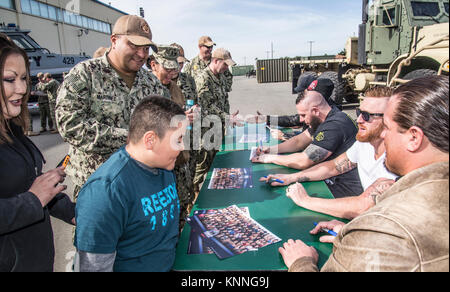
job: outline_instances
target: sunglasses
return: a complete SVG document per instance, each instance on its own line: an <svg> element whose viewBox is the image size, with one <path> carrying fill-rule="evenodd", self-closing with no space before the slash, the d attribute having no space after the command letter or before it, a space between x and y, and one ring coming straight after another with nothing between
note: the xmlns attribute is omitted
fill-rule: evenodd
<svg viewBox="0 0 450 292"><path fill-rule="evenodd" d="M370 113L365 111L361 111L360 108L356 108L356 116L359 117L361 115L364 121L369 122L370 118L370 117L374 116L378 117L382 117L385 115L382 113Z"/></svg>

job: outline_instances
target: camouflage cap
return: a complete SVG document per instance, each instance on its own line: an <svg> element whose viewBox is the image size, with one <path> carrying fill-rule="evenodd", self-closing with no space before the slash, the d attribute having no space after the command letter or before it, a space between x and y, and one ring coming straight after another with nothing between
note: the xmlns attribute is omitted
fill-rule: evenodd
<svg viewBox="0 0 450 292"><path fill-rule="evenodd" d="M180 45L176 43L172 43L171 46L177 47L179 49L179 53L180 53L178 58L177 60L180 64L180 62L187 63L185 62L190 62L185 56L183 47Z"/></svg>
<svg viewBox="0 0 450 292"><path fill-rule="evenodd" d="M179 68L179 64L177 60L180 54L180 50L177 47L173 46L163 45L159 45L158 47L157 54L155 51L153 54L154 57L158 63L162 65L165 69L177 69Z"/></svg>
<svg viewBox="0 0 450 292"><path fill-rule="evenodd" d="M204 46L211 47L216 45L209 36L202 36L199 40L199 46Z"/></svg>
<svg viewBox="0 0 450 292"><path fill-rule="evenodd" d="M236 64L232 59L230 52L223 48L219 48L215 50L214 50L212 54L212 58L224 60L227 65L230 66L235 66Z"/></svg>
<svg viewBox="0 0 450 292"><path fill-rule="evenodd" d="M112 34L115 35L123 35L127 36L128 40L132 43L137 46L151 46L154 51L158 50L156 46L152 41L152 33L148 24L144 18L134 15L126 15L119 18L116 22L113 29Z"/></svg>

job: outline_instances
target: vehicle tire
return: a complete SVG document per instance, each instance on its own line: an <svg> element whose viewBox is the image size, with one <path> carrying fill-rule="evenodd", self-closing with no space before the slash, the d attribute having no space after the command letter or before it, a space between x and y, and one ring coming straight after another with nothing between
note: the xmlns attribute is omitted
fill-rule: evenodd
<svg viewBox="0 0 450 292"><path fill-rule="evenodd" d="M319 79L329 79L332 81L334 85L334 89L332 94L330 98L332 100L337 104L342 104L343 101L345 96L345 88L346 84L345 81L339 81L338 74L337 72L330 71L326 71L321 74L318 78Z"/></svg>
<svg viewBox="0 0 450 292"><path fill-rule="evenodd" d="M417 69L406 74L403 78L403 79L407 80L411 80L422 77L437 75L437 73L435 70L429 69Z"/></svg>

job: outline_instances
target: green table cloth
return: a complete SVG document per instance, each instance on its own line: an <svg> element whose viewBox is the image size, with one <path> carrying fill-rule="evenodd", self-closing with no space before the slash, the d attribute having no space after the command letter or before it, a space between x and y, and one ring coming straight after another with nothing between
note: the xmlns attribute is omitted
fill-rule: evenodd
<svg viewBox="0 0 450 292"><path fill-rule="evenodd" d="M254 164L249 161L250 151L237 151L219 152L215 159L197 200L191 214L196 210L209 209L220 209L235 205L239 207L248 207L251 217L264 227L283 240L279 242L262 248L257 251L251 251L225 259L221 260L214 254L203 254L193 255L187 254L191 229L189 224L187 223L181 235L176 253L176 259L173 269L179 271L282 271L287 269L277 249L289 239L300 239L309 245L315 247L319 254L319 268L325 263L332 251L332 244L320 243L319 237L326 234L312 235L308 232L314 228L313 222L328 221L336 218L299 207L293 203L291 199L286 196L286 187L273 187L259 181L260 177L270 174L279 173L292 173L296 170L270 164ZM252 168L253 188L226 190L212 190L208 189L213 168ZM309 195L325 198L332 199L332 195L324 182L309 182L303 184Z"/></svg>

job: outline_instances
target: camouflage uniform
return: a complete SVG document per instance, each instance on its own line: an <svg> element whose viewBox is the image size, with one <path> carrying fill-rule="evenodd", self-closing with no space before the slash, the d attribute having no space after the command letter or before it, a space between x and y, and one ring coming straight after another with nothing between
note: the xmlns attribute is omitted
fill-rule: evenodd
<svg viewBox="0 0 450 292"><path fill-rule="evenodd" d="M38 100L40 116L41 124L41 129L44 130L47 128L47 122L50 129L54 127L53 121L51 117L48 96L43 96L39 95ZM39 82L36 86L36 90L39 91L46 93L46 92L45 88L46 84L42 82Z"/></svg>
<svg viewBox="0 0 450 292"><path fill-rule="evenodd" d="M200 56L197 56L191 60L191 62L186 65L185 66L184 72L186 73L195 79L196 79L196 75L200 74L210 63L210 61L205 61L200 58ZM227 92L231 92L232 88L233 81L233 77L232 73L228 70L221 74L220 73L220 78L223 78L223 80Z"/></svg>
<svg viewBox="0 0 450 292"><path fill-rule="evenodd" d="M216 151L207 151L203 149L196 152L196 167L194 179L194 188L197 193L199 190L199 186L203 180L203 176L208 170L215 156ZM194 79L196 84L197 90L197 98L196 103L202 107L202 118L203 116L203 105L200 104L199 100L200 90L198 86L198 80L205 78L200 77L207 68L211 61L205 61L200 58L200 56L195 56L189 63L185 65L184 72L189 76ZM232 87L233 77L230 71L228 70L218 76L214 76L214 78L216 85L220 83L220 88L225 89L225 93L230 92ZM228 104L228 94L225 99ZM206 88L201 91L204 93ZM202 137L204 132L202 128ZM228 108L227 112L229 112L229 103Z"/></svg>
<svg viewBox="0 0 450 292"><path fill-rule="evenodd" d="M192 209L195 197L193 181L193 174L192 170L195 166L196 161L194 156L191 153L195 151L186 150L181 152L177 159L174 170L176 178L177 193L178 193L180 204L180 232L185 224L186 219L188 216L191 209ZM184 108L185 102L184 96L181 90L173 80L168 86L171 95L171 99L182 107Z"/></svg>
<svg viewBox="0 0 450 292"><path fill-rule="evenodd" d="M56 121L55 114L56 102L58 91L60 84L57 80L53 79L46 83L42 86L43 91L47 93L48 97L50 113L53 123L56 128Z"/></svg>
<svg viewBox="0 0 450 292"><path fill-rule="evenodd" d="M185 98L185 99L194 100L194 104L196 104L198 100L195 82L195 79L191 76L186 73L182 72L180 72L177 79L177 84L181 90Z"/></svg>
<svg viewBox="0 0 450 292"><path fill-rule="evenodd" d="M174 170L176 178L177 191L180 203L180 223L179 227L181 231L185 224L187 216L188 216L194 202L195 196L193 185L193 174L191 170L195 164L195 160L190 154L194 151L186 150L181 152L177 159ZM179 53L179 49L171 46L158 46L158 53L154 53L155 60L165 68L170 69L179 67L177 60ZM180 88L175 81L172 81L166 86L170 93L170 98L181 107L184 108L186 103L185 96Z"/></svg>
<svg viewBox="0 0 450 292"><path fill-rule="evenodd" d="M78 195L77 191L84 185L90 175L117 150L127 142L128 128L132 112L135 107L143 98L153 94L168 96L168 91L154 75L141 68L137 73L132 90L128 88L125 82L108 62L106 54L102 57L83 62L74 67L66 77L59 91L56 108L56 117L60 133L66 142L70 144L69 153L71 160L66 170L67 175L71 178L75 185L74 200Z"/></svg>
<svg viewBox="0 0 450 292"><path fill-rule="evenodd" d="M226 91L227 86L224 79L220 73L219 76L213 74L209 67L208 67L195 77L198 95L198 103L201 108L201 114L202 122L207 116L212 115L220 117L222 124L222 140L224 133L226 120L229 115L230 107L227 90ZM205 150L203 147L204 141L201 142L202 148L199 152L196 168L196 173L194 179L194 187L195 191L199 192L199 185L203 182L204 176L208 171L216 154L217 150ZM205 133L211 129L202 127L202 137L204 137Z"/></svg>
<svg viewBox="0 0 450 292"><path fill-rule="evenodd" d="M230 70L226 70L223 74L224 79L225 77L225 83L227 93L232 91L233 77L233 76Z"/></svg>

